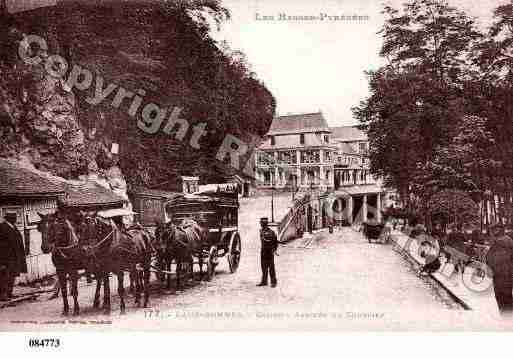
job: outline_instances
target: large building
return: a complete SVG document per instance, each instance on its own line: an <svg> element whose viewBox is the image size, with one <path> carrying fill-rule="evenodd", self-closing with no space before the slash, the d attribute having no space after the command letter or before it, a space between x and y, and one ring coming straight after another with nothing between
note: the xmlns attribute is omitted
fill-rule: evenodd
<svg viewBox="0 0 513 359"><path fill-rule="evenodd" d="M334 182L332 156L336 151L336 147L330 140L331 132L321 112L307 114L282 116L273 120L271 127L263 142L257 151L256 162L256 172L257 186L261 187L292 188L333 188Z"/></svg>
<svg viewBox="0 0 513 359"><path fill-rule="evenodd" d="M381 210L386 199L386 192L379 180L370 175L368 154L369 146L367 135L355 126L329 127L326 120L321 112L281 116L274 119L269 131L257 151L255 175L257 188L285 189L303 191L319 190L329 192L336 200L337 213L341 213L341 217L349 223L366 221L370 218L381 220Z"/></svg>

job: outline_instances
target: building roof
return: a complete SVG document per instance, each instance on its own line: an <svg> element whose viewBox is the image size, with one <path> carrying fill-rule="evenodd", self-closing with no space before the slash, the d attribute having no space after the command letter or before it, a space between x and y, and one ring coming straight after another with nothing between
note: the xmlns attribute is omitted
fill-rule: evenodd
<svg viewBox="0 0 513 359"><path fill-rule="evenodd" d="M343 126L339 127L331 127L330 129L332 133L331 137L333 140L349 142L354 141L364 141L368 140L366 133L355 126Z"/></svg>
<svg viewBox="0 0 513 359"><path fill-rule="evenodd" d="M262 144L258 149L261 150L273 150L275 151L288 150L315 149L329 149L333 150L338 149L336 145L331 143L327 143L307 144L302 144L304 145L294 143L294 139L289 139L291 140L279 145L273 146L267 143Z"/></svg>
<svg viewBox="0 0 513 359"><path fill-rule="evenodd" d="M35 172L15 164L6 160L0 160L0 197L13 196L23 197L38 196L56 196L63 195L65 190L61 184L50 180Z"/></svg>
<svg viewBox="0 0 513 359"><path fill-rule="evenodd" d="M142 188L137 188L131 191L130 192L131 195L144 196L149 197L153 197L163 199L173 199L180 196L183 196L183 193L179 192L174 192L156 189L152 189L141 187Z"/></svg>
<svg viewBox="0 0 513 359"><path fill-rule="evenodd" d="M63 201L66 206L74 207L106 205L115 205L117 204L122 205L125 201L125 199L116 194L111 190L105 188L93 182L89 182L77 185L65 184L66 188L66 194Z"/></svg>
<svg viewBox="0 0 513 359"><path fill-rule="evenodd" d="M268 135L285 134L290 134L312 132L331 132L321 111L315 113L311 113L299 114L280 116L274 119L269 130Z"/></svg>

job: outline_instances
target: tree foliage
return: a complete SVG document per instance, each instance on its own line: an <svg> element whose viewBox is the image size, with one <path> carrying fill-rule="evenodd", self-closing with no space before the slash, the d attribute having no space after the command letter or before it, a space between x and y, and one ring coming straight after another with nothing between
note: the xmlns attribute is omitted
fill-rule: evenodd
<svg viewBox="0 0 513 359"><path fill-rule="evenodd" d="M479 218L478 214L479 210L477 204L470 198L468 194L463 191L455 190L444 190L433 195L430 199L427 205L427 211L431 217L442 219L446 222L453 222L463 224L476 224Z"/></svg>
<svg viewBox="0 0 513 359"><path fill-rule="evenodd" d="M428 202L442 191L461 191L477 201L492 200L492 210L497 213L508 213L506 209L512 207L513 149L511 145L513 133L513 86L513 4L498 6L494 12L494 22L485 34L478 32L472 19L462 11L450 6L444 0L410 0L400 9L384 6L386 19L381 32L383 43L380 53L388 62L377 70L368 72L370 96L352 110L360 122L361 128L367 130L370 143L371 171L385 178L386 183L397 188L407 206L419 207L426 214Z"/></svg>

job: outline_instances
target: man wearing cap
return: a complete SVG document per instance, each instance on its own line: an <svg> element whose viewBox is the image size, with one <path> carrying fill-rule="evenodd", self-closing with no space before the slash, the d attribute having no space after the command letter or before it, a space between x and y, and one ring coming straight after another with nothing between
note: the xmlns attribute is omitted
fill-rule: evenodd
<svg viewBox="0 0 513 359"><path fill-rule="evenodd" d="M505 235L503 226L499 223L491 228L491 233L494 238L494 240L492 245L486 256L486 262L487 264L493 272L493 281L495 296L500 314L512 314L513 310L513 239Z"/></svg>
<svg viewBox="0 0 513 359"><path fill-rule="evenodd" d="M264 217L260 219L261 228L260 232L261 248L261 258L262 280L257 286L267 286L268 272L271 279L271 287L276 287L277 283L274 260L274 256L277 249L278 245L277 237L273 230L270 229L268 225L268 218Z"/></svg>
<svg viewBox="0 0 513 359"><path fill-rule="evenodd" d="M27 273L27 267L25 257L25 251L22 236L16 226L17 213L8 212L5 216L5 222L0 223L0 300L8 300L12 297L15 278L21 273Z"/></svg>

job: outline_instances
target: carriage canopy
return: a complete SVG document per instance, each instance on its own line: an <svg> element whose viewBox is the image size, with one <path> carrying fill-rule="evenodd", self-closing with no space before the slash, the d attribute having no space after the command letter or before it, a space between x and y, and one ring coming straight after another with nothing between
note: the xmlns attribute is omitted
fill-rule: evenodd
<svg viewBox="0 0 513 359"><path fill-rule="evenodd" d="M230 184L211 184L204 186L200 186L200 190L193 194L182 194L170 200L165 203L165 209L168 216L175 224L179 224L185 219L193 219L203 226L213 229L237 227L238 221L238 211L239 205L236 185Z"/></svg>

